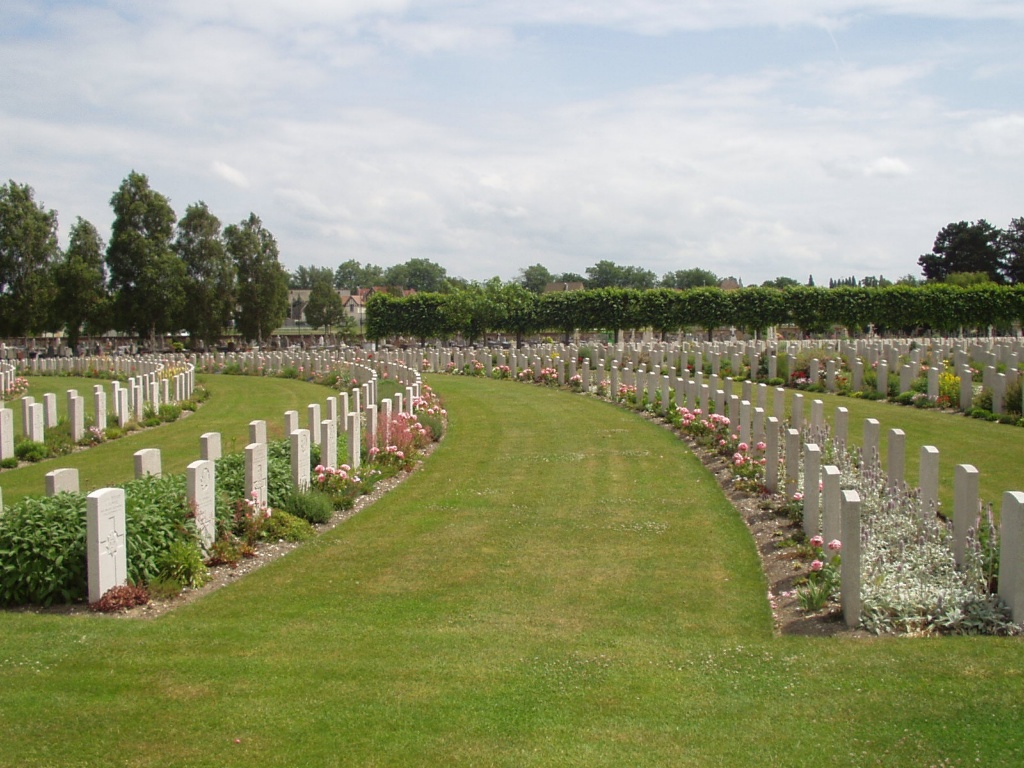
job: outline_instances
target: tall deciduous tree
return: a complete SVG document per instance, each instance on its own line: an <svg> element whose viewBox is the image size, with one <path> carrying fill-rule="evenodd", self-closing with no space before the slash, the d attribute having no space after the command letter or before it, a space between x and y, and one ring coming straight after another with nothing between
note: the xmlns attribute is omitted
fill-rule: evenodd
<svg viewBox="0 0 1024 768"><path fill-rule="evenodd" d="M1003 231L1000 237L1000 246L1004 259L1004 273L1008 281L1014 284L1024 283L1024 217L1019 217L1011 220L1010 224L1007 229Z"/></svg>
<svg viewBox="0 0 1024 768"><path fill-rule="evenodd" d="M111 290L114 294L114 321L116 327L141 337L148 336L151 344L155 344L157 334L177 329L184 303L184 265L173 251L172 244L176 216L166 197L150 188L148 177L133 170L110 199L115 216L107 256Z"/></svg>
<svg viewBox="0 0 1024 768"><path fill-rule="evenodd" d="M238 284L236 319L236 328L245 339L260 343L283 323L288 311L288 283L287 272L280 264L277 244L272 234L264 228L259 217L253 213L238 225L230 225L223 230L226 249L236 268Z"/></svg>
<svg viewBox="0 0 1024 768"><path fill-rule="evenodd" d="M51 268L60 254L57 236L57 213L35 202L33 190L27 185L20 185L12 180L0 189L0 333L4 336L24 335L28 332L44 330L50 324L54 287Z"/></svg>
<svg viewBox="0 0 1024 768"><path fill-rule="evenodd" d="M216 344L230 323L235 304L236 288L235 267L225 248L219 219L212 213L203 201L188 207L184 216L178 223L174 248L185 267L184 289L190 309L183 314L182 325L194 340L201 340L208 345Z"/></svg>
<svg viewBox="0 0 1024 768"><path fill-rule="evenodd" d="M289 274L289 289L312 289L317 281L325 277L329 281L333 281L334 273L329 267L312 266L299 266L294 273Z"/></svg>
<svg viewBox="0 0 1024 768"><path fill-rule="evenodd" d="M1003 268L1002 250L1000 240L1002 232L984 219L971 223L963 221L948 224L937 234L931 253L919 256L918 262L926 279L934 281L944 281L950 274L959 273L986 272L993 282L1003 282L1002 272Z"/></svg>
<svg viewBox="0 0 1024 768"><path fill-rule="evenodd" d="M355 293L357 289L374 287L384 283L384 271L382 267L368 263L361 265L357 260L348 260L339 265L334 274L334 284L336 288L349 291Z"/></svg>
<svg viewBox="0 0 1024 768"><path fill-rule="evenodd" d="M405 263L392 266L384 274L384 281L390 286L396 286L423 292L438 292L444 290L447 277L445 268L426 259L411 259Z"/></svg>
<svg viewBox="0 0 1024 768"><path fill-rule="evenodd" d="M58 264L54 272L57 289L57 299L54 306L56 321L66 329L68 344L74 351L77 347L83 326L91 333L104 332L109 324L109 310L103 254L104 245L98 231L90 222L79 217L70 232L69 246L62 261Z"/></svg>
<svg viewBox="0 0 1024 768"><path fill-rule="evenodd" d="M657 279L655 273L643 268L632 266L620 266L608 260L603 260L586 270L588 288L603 288L608 287L646 289L654 288Z"/></svg>
<svg viewBox="0 0 1024 768"><path fill-rule="evenodd" d="M529 291L535 294L541 294L549 283L554 282L554 277L548 269L540 264L535 264L521 270L520 274L519 283Z"/></svg>
<svg viewBox="0 0 1024 768"><path fill-rule="evenodd" d="M660 285L665 288L686 289L700 287L717 287L720 281L719 277L709 270L698 268L691 268L667 273L663 277Z"/></svg>
<svg viewBox="0 0 1024 768"><path fill-rule="evenodd" d="M340 324L345 318L343 303L333 284L333 275L328 271L327 275L319 275L313 283L305 310L306 319L312 328L324 327L325 333L330 334L331 327Z"/></svg>

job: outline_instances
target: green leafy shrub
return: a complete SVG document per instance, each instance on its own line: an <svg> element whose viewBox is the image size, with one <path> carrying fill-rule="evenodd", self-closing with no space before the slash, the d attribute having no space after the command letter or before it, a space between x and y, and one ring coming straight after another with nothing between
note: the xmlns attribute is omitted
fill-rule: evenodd
<svg viewBox="0 0 1024 768"><path fill-rule="evenodd" d="M981 409L990 412L993 410L993 393L987 388L983 387L972 399L972 405L974 409Z"/></svg>
<svg viewBox="0 0 1024 768"><path fill-rule="evenodd" d="M36 462L41 461L48 458L48 450L45 444L28 440L24 440L15 444L15 456L19 461Z"/></svg>
<svg viewBox="0 0 1024 768"><path fill-rule="evenodd" d="M1017 379L1006 387L1004 398L1004 412L1015 416L1019 419L1022 414L1022 406L1024 406L1024 400L1022 400L1022 385L1024 385L1024 380L1019 376Z"/></svg>
<svg viewBox="0 0 1024 768"><path fill-rule="evenodd" d="M264 520L262 528L262 538L266 540L281 540L294 542L303 541L311 538L316 534L309 523L281 509L275 509L270 516Z"/></svg>
<svg viewBox="0 0 1024 768"><path fill-rule="evenodd" d="M159 572L157 578L161 580L175 582L183 587L192 588L199 588L209 581L210 576L199 547L195 542L178 540L172 542L169 548L164 552L159 561Z"/></svg>
<svg viewBox="0 0 1024 768"><path fill-rule="evenodd" d="M74 451L75 443L71 437L70 423L62 419L56 426L50 429L46 430L44 438L48 457L68 455Z"/></svg>
<svg viewBox="0 0 1024 768"><path fill-rule="evenodd" d="M160 420L165 423L175 422L180 417L182 410L180 406L173 404L162 404L159 408L158 416Z"/></svg>
<svg viewBox="0 0 1024 768"><path fill-rule="evenodd" d="M0 468L5 469L12 469L17 467L19 463L18 457L9 457L0 461Z"/></svg>
<svg viewBox="0 0 1024 768"><path fill-rule="evenodd" d="M79 494L62 493L48 498L25 497L12 505L0 519L0 605L38 604L45 606L58 602L71 602L87 594L86 548L86 496Z"/></svg>
<svg viewBox="0 0 1024 768"><path fill-rule="evenodd" d="M444 422L442 417L437 414L430 414L420 410L416 415L419 422L430 431L431 438L434 442L441 440L444 434Z"/></svg>
<svg viewBox="0 0 1024 768"><path fill-rule="evenodd" d="M192 518L192 512L186 500L186 479L184 475L171 475L160 478L148 476L123 484L126 496L126 549L129 580L138 583L148 583L160 575L162 559L176 541L193 542L197 536Z"/></svg>
<svg viewBox="0 0 1024 768"><path fill-rule="evenodd" d="M222 535L216 539L210 549L206 564L211 567L221 565L226 565L235 566L241 559L243 555L239 546L232 535L228 534L226 529L222 529Z"/></svg>
<svg viewBox="0 0 1024 768"><path fill-rule="evenodd" d="M316 490L302 492L295 490L287 497L283 506L283 510L312 524L323 524L328 522L332 519L334 512L334 506L329 496Z"/></svg>

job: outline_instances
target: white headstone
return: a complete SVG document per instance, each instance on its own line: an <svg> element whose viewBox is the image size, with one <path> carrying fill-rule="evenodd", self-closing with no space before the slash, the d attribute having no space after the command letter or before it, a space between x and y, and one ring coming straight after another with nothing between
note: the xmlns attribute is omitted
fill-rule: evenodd
<svg viewBox="0 0 1024 768"><path fill-rule="evenodd" d="M321 415L321 408L320 404L309 404L307 408L307 419L311 442L315 445L320 445L320 425L322 420Z"/></svg>
<svg viewBox="0 0 1024 768"><path fill-rule="evenodd" d="M285 434L290 436L295 431L299 428L299 418L297 410L289 410L284 413Z"/></svg>
<svg viewBox="0 0 1024 768"><path fill-rule="evenodd" d="M13 412L10 408L2 408L0 411L0 460L14 457L14 435Z"/></svg>
<svg viewBox="0 0 1024 768"><path fill-rule="evenodd" d="M861 607L860 570L861 548L860 517L861 501L858 493L853 490L843 490L841 505L842 533L842 553L840 569L841 589L840 599L845 623L851 628L858 626Z"/></svg>
<svg viewBox="0 0 1024 768"><path fill-rule="evenodd" d="M200 440L200 453L201 459L215 461L221 458L222 454L221 435L219 432L209 432L201 435Z"/></svg>
<svg viewBox="0 0 1024 768"><path fill-rule="evenodd" d="M254 420L249 423L249 443L267 443L267 426L265 420Z"/></svg>
<svg viewBox="0 0 1024 768"><path fill-rule="evenodd" d="M27 434L30 441L42 443L45 442L44 421L44 406L40 403L33 403L29 408L29 419L27 423Z"/></svg>
<svg viewBox="0 0 1024 768"><path fill-rule="evenodd" d="M266 505L268 497L267 448L266 443L254 443L247 445L245 451L245 491L247 500L253 500L261 507Z"/></svg>
<svg viewBox="0 0 1024 768"><path fill-rule="evenodd" d="M321 458L321 464L327 467L338 468L337 442L337 423L330 419L326 419L321 421L320 430Z"/></svg>
<svg viewBox="0 0 1024 768"><path fill-rule="evenodd" d="M78 493L80 489L79 484L79 471L75 468L61 468L50 472L46 474L45 478L46 496L53 496L63 492Z"/></svg>
<svg viewBox="0 0 1024 768"><path fill-rule="evenodd" d="M309 431L305 429L295 429L290 434L290 447L292 478L293 484L301 491L306 491L310 485L310 444Z"/></svg>
<svg viewBox="0 0 1024 768"><path fill-rule="evenodd" d="M161 462L161 454L160 449L150 448L137 451L134 455L134 466L136 479L149 475L156 477L161 477L162 473Z"/></svg>
<svg viewBox="0 0 1024 768"><path fill-rule="evenodd" d="M348 434L348 442L349 464L353 471L359 470L361 462L361 421L359 412L350 412L347 432Z"/></svg>
<svg viewBox="0 0 1024 768"><path fill-rule="evenodd" d="M89 602L97 602L110 588L127 584L127 564L125 544L125 491L119 488L105 488L90 493L87 498L87 565Z"/></svg>
<svg viewBox="0 0 1024 768"><path fill-rule="evenodd" d="M55 393L46 393L43 395L44 415L44 428L50 429L56 426L58 422L57 401Z"/></svg>
<svg viewBox="0 0 1024 768"><path fill-rule="evenodd" d="M216 539L215 504L215 463L211 460L198 460L189 464L187 468L187 499L195 514L196 525L203 551L208 552Z"/></svg>

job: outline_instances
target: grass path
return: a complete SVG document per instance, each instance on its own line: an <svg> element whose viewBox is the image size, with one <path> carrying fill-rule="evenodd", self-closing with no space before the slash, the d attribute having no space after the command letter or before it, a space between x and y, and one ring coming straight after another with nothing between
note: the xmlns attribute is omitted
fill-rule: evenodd
<svg viewBox="0 0 1024 768"><path fill-rule="evenodd" d="M0 613L0 765L429 765L578 766L893 765L967 764L1018 765L1024 760L1024 649L1015 639L819 640L774 637L755 549L742 523L702 467L669 432L607 404L558 392L502 382L447 378L434 380L450 411L450 431L423 471L334 531L233 585L153 622Z"/></svg>

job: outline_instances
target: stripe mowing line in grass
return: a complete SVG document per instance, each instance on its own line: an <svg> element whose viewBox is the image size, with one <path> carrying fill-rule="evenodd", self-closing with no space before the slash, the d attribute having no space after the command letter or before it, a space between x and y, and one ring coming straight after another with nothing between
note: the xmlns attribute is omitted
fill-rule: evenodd
<svg viewBox="0 0 1024 768"><path fill-rule="evenodd" d="M508 383L450 379L432 381L447 399L451 428L425 469L338 528L236 583L153 622L0 614L0 765L377 765L602 766L841 765L1020 764L1024 655L1016 639L832 640L772 637L762 577L751 538L708 474L675 437L629 413L589 399ZM577 460L535 461L544 452Z"/></svg>

